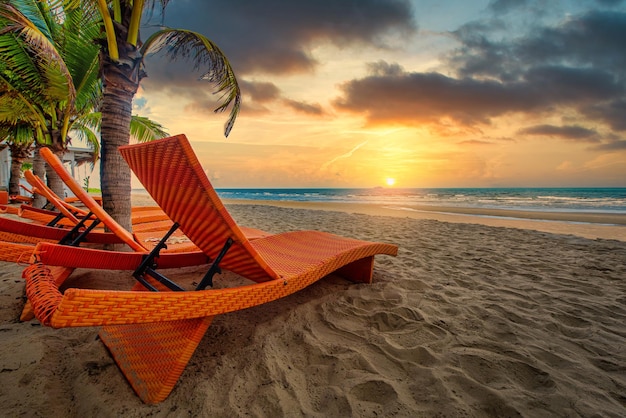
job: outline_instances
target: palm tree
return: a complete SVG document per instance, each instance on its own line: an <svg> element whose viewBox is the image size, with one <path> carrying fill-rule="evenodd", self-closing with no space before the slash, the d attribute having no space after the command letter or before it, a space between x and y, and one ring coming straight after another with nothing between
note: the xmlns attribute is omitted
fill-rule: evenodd
<svg viewBox="0 0 626 418"><path fill-rule="evenodd" d="M93 2L68 4L63 10L49 8L47 3L31 0L11 3L0 2L0 38L0 140L4 139L11 144L13 167L18 167L22 159L28 156L34 137L38 146L48 146L57 154L63 153L73 137L84 140L93 148L94 162L100 154L99 137L95 134L100 131L102 115L95 111L102 100L102 84L99 75L98 47L93 41L99 36L100 21ZM163 137L168 134L161 125L146 118L135 115L131 119L131 136L141 142ZM48 170L48 183L58 195L63 195L63 186L54 170ZM48 76L50 55L63 68L68 69L53 77ZM47 94L48 90L61 92L54 96ZM11 183L19 184L17 176ZM41 170L35 173L42 176ZM13 170L16 175L20 172Z"/></svg>
<svg viewBox="0 0 626 418"><path fill-rule="evenodd" d="M99 77L98 46L93 44L93 39L99 35L99 21L94 9L76 7L64 9L62 14L50 8L49 3L33 0L10 1L2 0L0 4L0 90L0 124L9 141L15 143L15 152L25 143L29 131L37 146L48 146L57 154L62 154L67 147L69 130L81 128L74 125L80 116L93 111L97 106L102 95L101 85ZM63 184L53 170L46 170L49 185L58 195L63 195ZM98 151L98 145L93 136L87 136ZM17 162L21 156L15 155Z"/></svg>
<svg viewBox="0 0 626 418"><path fill-rule="evenodd" d="M0 127L0 142L4 143L9 149L11 157L11 163L9 185L8 191L10 196L18 195L20 193L19 182L21 175L21 170L24 160L29 158L32 150L33 142L32 132L29 125L24 124L19 126L8 129Z"/></svg>
<svg viewBox="0 0 626 418"><path fill-rule="evenodd" d="M174 60L181 58L191 60L195 68L206 66L206 72L202 78L216 85L217 92L222 93L221 104L215 111L222 112L231 107L230 116L225 125L225 137L229 134L240 108L241 94L235 75L228 60L218 46L201 34L187 30L163 28L154 33L142 44L140 40L140 27L143 13L153 9L158 2L163 11L170 1L119 0L96 0L106 36L101 45L100 62L104 86L104 95L101 109L102 117L101 184L104 208L124 227L130 228L130 171L117 150L118 146L129 144L132 101L141 81L146 75L144 68L144 58L150 54L164 52L167 58Z"/></svg>

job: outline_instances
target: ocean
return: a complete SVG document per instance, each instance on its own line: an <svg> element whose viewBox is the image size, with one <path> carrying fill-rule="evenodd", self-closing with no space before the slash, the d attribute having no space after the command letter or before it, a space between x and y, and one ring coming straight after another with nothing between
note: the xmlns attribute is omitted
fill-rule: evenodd
<svg viewBox="0 0 626 418"><path fill-rule="evenodd" d="M333 202L385 204L389 206L420 205L535 211L562 212L590 212L620 214L626 214L626 188L423 188L369 188L341 189L337 188L269 189L236 189L225 188L216 190L221 197L227 199L286 201Z"/></svg>

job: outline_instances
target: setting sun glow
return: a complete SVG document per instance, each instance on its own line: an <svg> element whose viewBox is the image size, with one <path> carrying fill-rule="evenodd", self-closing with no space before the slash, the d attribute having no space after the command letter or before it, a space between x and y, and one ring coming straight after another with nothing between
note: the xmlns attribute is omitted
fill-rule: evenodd
<svg viewBox="0 0 626 418"><path fill-rule="evenodd" d="M394 178L387 178L386 180L386 184L389 186L393 186L395 183L396 182Z"/></svg>

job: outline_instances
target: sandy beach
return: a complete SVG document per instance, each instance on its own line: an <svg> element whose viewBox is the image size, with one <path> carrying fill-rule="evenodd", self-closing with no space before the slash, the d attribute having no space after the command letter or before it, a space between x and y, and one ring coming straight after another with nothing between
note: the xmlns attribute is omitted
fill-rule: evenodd
<svg viewBox="0 0 626 418"><path fill-rule="evenodd" d="M0 262L0 416L53 417L167 417L350 417L486 417L618 417L626 415L626 221L618 219L547 219L547 215L534 219L519 213L506 217L414 208L400 210L373 206L253 202L228 202L229 210L238 223L275 233L300 229L317 229L351 237L398 244L398 257L377 256L373 285L356 285L332 275L291 296L265 305L216 317L171 395L159 405L141 404L92 328L54 329L40 326L37 321L18 322L25 290L20 266ZM129 289L133 279L123 272L91 272L75 271L72 285L89 287L102 283L121 289ZM185 277L202 276L205 266L170 272ZM230 272L216 280L237 280Z"/></svg>

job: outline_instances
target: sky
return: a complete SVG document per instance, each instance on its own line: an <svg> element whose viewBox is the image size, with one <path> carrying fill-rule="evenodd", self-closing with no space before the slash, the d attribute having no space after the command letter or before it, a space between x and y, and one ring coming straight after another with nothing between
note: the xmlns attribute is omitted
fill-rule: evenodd
<svg viewBox="0 0 626 418"><path fill-rule="evenodd" d="M214 187L386 187L393 180L395 187L575 187L626 186L626 0L208 0L171 0L163 14L144 19L143 36L159 25L199 31L218 45L231 62L243 94L242 110L228 139L222 134L228 113L214 114L217 102L211 85L198 79L202 73L184 61L170 63L162 55L147 58L147 74L135 99L133 112L160 122L171 134L186 133Z"/></svg>

